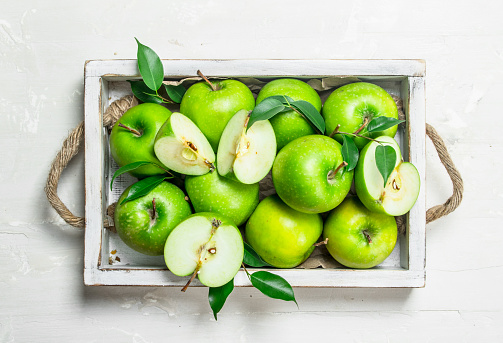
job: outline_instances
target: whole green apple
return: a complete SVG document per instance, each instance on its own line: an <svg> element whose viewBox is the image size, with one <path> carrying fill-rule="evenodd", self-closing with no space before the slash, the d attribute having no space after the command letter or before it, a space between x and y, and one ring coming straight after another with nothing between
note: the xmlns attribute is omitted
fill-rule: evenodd
<svg viewBox="0 0 503 343"><path fill-rule="evenodd" d="M114 215L115 225L117 232L126 245L139 252L149 255L162 255L164 251L164 246L168 236L175 226L192 213L190 206L186 200L183 192L177 187L167 182L162 182L148 194L142 197L120 204L127 195L131 186L126 189L118 200Z"/></svg>
<svg viewBox="0 0 503 343"><path fill-rule="evenodd" d="M270 96L283 95L287 95L295 101L302 100L309 102L320 112L322 105L320 97L316 91L308 84L301 80L284 78L271 81L264 86L260 91L256 100L257 105L262 101ZM278 114L271 118L270 121L274 129L276 137L278 151L291 141L297 138L308 135L315 134L316 132L309 122L296 112L293 110Z"/></svg>
<svg viewBox="0 0 503 343"><path fill-rule="evenodd" d="M149 161L162 166L162 164L155 155L154 150L154 143L156 135L158 131L164 123L171 115L171 111L160 105L151 103L145 103L133 107L123 114L113 127L110 136L110 151L113 158L120 167L132 163L140 161ZM166 172L165 171L153 165L144 165L130 172L130 174L138 178L162 174Z"/></svg>
<svg viewBox="0 0 503 343"><path fill-rule="evenodd" d="M190 200L194 208L195 212L215 212L227 216L238 226L242 225L254 211L259 202L259 184L243 184L221 176L215 171L199 176L186 176L185 181L185 187Z"/></svg>
<svg viewBox="0 0 503 343"><path fill-rule="evenodd" d="M353 178L353 171L345 172L341 149L341 145L333 139L323 135L311 135L299 138L286 145L278 154L272 167L272 177L275 189L280 198L289 206L298 211L309 213L322 213L332 209L342 202L350 190Z"/></svg>
<svg viewBox="0 0 503 343"><path fill-rule="evenodd" d="M164 249L164 258L169 271L178 276L187 276L192 274L193 276L182 290L184 292L196 274L201 283L209 287L219 287L231 281L239 270L243 261L244 249L243 239L239 230L229 218L220 214L203 212L188 217L175 227L167 239Z"/></svg>
<svg viewBox="0 0 503 343"><path fill-rule="evenodd" d="M371 268L383 262L391 253L395 246L397 238L397 225L394 217L369 211L356 197L347 197L339 206L329 213L324 225L323 238L328 240L326 247L333 258L343 265L352 268Z"/></svg>
<svg viewBox="0 0 503 343"><path fill-rule="evenodd" d="M351 133L357 132L361 135L373 138L384 135L390 137L394 137L397 131L396 125L383 131L368 133L364 127L372 120L377 117L384 116L398 119L398 112L396 104L392 97L382 88L374 84L362 82L357 82L340 87L333 91L324 103L322 113L325 120L327 134L331 134L339 124L339 131ZM368 139L361 137L354 137L354 141L357 147L361 149L367 144ZM342 138L340 134L333 137L342 143Z"/></svg>
<svg viewBox="0 0 503 343"><path fill-rule="evenodd" d="M272 195L261 201L251 216L247 223L245 231L246 240L262 258L266 262L278 268L292 268L304 262L310 255L314 249L314 245L317 241L321 234L323 229L323 223L321 215L304 213L295 210L286 205L277 195Z"/></svg>
<svg viewBox="0 0 503 343"><path fill-rule="evenodd" d="M236 112L243 109L249 111L253 109L255 105L255 100L251 91L245 84L236 80L226 79L228 80L210 81L215 89L206 82L199 82L189 87L182 99L180 106L180 111L194 122L207 138L216 153L219 141L223 131L228 122Z"/></svg>

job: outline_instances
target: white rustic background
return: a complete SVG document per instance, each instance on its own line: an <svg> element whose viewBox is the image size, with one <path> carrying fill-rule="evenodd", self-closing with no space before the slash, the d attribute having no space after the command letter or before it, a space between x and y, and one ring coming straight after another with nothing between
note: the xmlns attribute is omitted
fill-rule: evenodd
<svg viewBox="0 0 503 343"><path fill-rule="evenodd" d="M209 342L306 341L329 339L358 342L495 342L503 340L503 298L500 291L503 280L503 235L500 227L503 214L503 186L501 180L503 146L501 105L503 90L503 4L493 0L463 1L234 1L230 0L144 1L0 1L0 30L0 342ZM90 287L83 286L83 232L66 225L47 203L43 189L50 164L67 133L83 119L83 65L87 59L136 58L135 36L164 58L309 59L425 59L427 64L426 95L426 120L440 131L465 181L465 197L458 211L427 226L427 277L425 289L295 289L299 305L271 300L252 288L235 289L215 323L207 303L207 289L191 289L183 295L178 288ZM60 181L59 195L76 214L84 215L83 155L77 156ZM427 207L443 202L451 193L451 184L436 155L432 145L427 143Z"/></svg>

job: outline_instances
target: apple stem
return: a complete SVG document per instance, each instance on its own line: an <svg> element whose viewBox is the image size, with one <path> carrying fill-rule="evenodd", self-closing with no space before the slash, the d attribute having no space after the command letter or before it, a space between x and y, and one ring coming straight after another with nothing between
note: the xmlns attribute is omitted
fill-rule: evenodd
<svg viewBox="0 0 503 343"><path fill-rule="evenodd" d="M141 133L138 131L134 129L130 128L125 125L121 123L119 123L118 126L124 128L128 130L135 135L139 137L141 136Z"/></svg>
<svg viewBox="0 0 503 343"><path fill-rule="evenodd" d="M345 161L343 161L335 170L331 170L328 174L328 179L331 180L335 178L335 176L341 168L343 168L349 164Z"/></svg>
<svg viewBox="0 0 503 343"><path fill-rule="evenodd" d="M153 208L152 213L152 220L154 220L156 216L156 209L155 196L152 201Z"/></svg>
<svg viewBox="0 0 503 343"><path fill-rule="evenodd" d="M327 238L329 237L325 238L325 240L314 244L312 245L316 247L328 244L328 242L329 238Z"/></svg>
<svg viewBox="0 0 503 343"><path fill-rule="evenodd" d="M200 70L198 70L197 73L201 78L209 84L213 91L217 91L218 89L208 78L204 76Z"/></svg>
<svg viewBox="0 0 503 343"><path fill-rule="evenodd" d="M333 138L334 135L341 132L339 132L340 124L338 124L331 134L328 136L331 138Z"/></svg>
<svg viewBox="0 0 503 343"><path fill-rule="evenodd" d="M201 264L199 263L196 268L194 272L189 280L186 284L182 289L182 290L180 291L185 292L191 283L195 278L198 273L201 266Z"/></svg>
<svg viewBox="0 0 503 343"><path fill-rule="evenodd" d="M353 134L357 135L358 134L365 128L368 123L368 117L365 117L363 123Z"/></svg>
<svg viewBox="0 0 503 343"><path fill-rule="evenodd" d="M368 243L371 244L372 242L372 240L369 233L365 230L364 229L363 233L366 238Z"/></svg>

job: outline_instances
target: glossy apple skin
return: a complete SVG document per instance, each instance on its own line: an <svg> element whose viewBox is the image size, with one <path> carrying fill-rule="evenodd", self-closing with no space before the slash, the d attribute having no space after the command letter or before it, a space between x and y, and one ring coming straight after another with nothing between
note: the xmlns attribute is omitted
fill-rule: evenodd
<svg viewBox="0 0 503 343"><path fill-rule="evenodd" d="M330 137L319 135L311 135L299 138L286 145L278 154L273 165L272 178L277 193L282 200L292 208L305 213L322 213L332 209L342 202L350 190L353 178L353 171L342 173L341 169L332 181L327 180L329 172L341 164L343 160L340 144Z"/></svg>
<svg viewBox="0 0 503 343"><path fill-rule="evenodd" d="M190 200L194 208L195 212L213 212L221 214L230 218L236 226L242 225L249 217L259 203L259 184L245 184L220 176L216 171L199 176L186 176L185 181L185 187Z"/></svg>
<svg viewBox="0 0 503 343"><path fill-rule="evenodd" d="M253 213L247 223L245 232L246 240L263 259L266 262L278 268L292 268L304 262L310 255L314 249L314 245L322 233L323 227L323 223L321 215L303 213L295 210L286 205L277 195L272 195L262 200Z"/></svg>
<svg viewBox="0 0 503 343"><path fill-rule="evenodd" d="M325 120L327 134L331 134L339 123L340 125L339 131L352 133L358 130L363 123L366 116L369 120L376 117L385 116L398 119L398 112L396 104L392 97L382 88L374 84L361 82L346 85L338 88L330 94L323 106L322 114ZM383 135L391 137L394 137L397 131L397 125L386 130L372 133L369 134L364 128L359 134L375 138ZM368 143L368 139L360 137L354 137L354 142L360 150ZM342 144L342 135L333 136Z"/></svg>
<svg viewBox="0 0 503 343"><path fill-rule="evenodd" d="M256 100L257 105L268 97L278 95L286 95L290 97L295 101L302 100L309 102L320 112L322 105L320 97L316 91L308 84L300 80L294 79L277 79L266 84L260 91ZM315 134L315 129L299 114L292 110L284 113L279 114L270 119L272 125L275 132L277 144L277 151L281 150L286 144L295 139L303 136Z"/></svg>
<svg viewBox="0 0 503 343"><path fill-rule="evenodd" d="M126 189L118 200L114 215L115 226L120 237L126 245L139 252L148 255L162 255L164 251L164 246L168 236L175 226L187 217L193 213L189 204L185 199L185 194L176 186L167 182L163 182L147 195L120 205L121 201L126 197L126 193L131 187L131 186ZM156 215L156 220L151 220L153 204L152 201L155 197Z"/></svg>
<svg viewBox="0 0 503 343"><path fill-rule="evenodd" d="M226 125L232 116L241 109L251 111L255 105L255 100L251 91L246 85L236 80L211 81L219 89L214 92L206 82L200 82L193 85L187 90L180 105L180 112L192 120L199 128L207 138L215 152L217 151L219 140Z"/></svg>
<svg viewBox="0 0 503 343"><path fill-rule="evenodd" d="M113 158L120 167L134 162L143 161L149 161L162 166L162 164L156 157L154 151L154 143L157 132L170 116L172 112L161 105L149 103L145 103L133 107L126 112L116 123L112 129L110 136L110 151ZM166 173L163 170L152 165L145 165L129 173L135 177L140 178ZM126 129L118 126L119 123L143 133L138 137Z"/></svg>
<svg viewBox="0 0 503 343"><path fill-rule="evenodd" d="M394 217L369 211L356 197L347 197L339 206L329 213L324 225L323 236L324 239L328 238L328 242L326 246L330 254L341 264L350 268L371 268L381 263L390 255L394 248L397 240L397 225ZM371 243L369 243L363 231L365 230L371 238Z"/></svg>

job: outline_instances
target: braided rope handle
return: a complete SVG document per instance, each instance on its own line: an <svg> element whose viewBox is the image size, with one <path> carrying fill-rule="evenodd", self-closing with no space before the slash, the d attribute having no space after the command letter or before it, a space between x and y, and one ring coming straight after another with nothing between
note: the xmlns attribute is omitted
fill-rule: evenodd
<svg viewBox="0 0 503 343"><path fill-rule="evenodd" d="M57 187L62 172L66 167L72 158L79 152L84 136L84 122L81 122L69 135L64 141L61 149L52 163L46 184L44 189L49 202L59 215L63 219L69 224L78 228L85 228L85 218L76 216L67 208L57 195ZM456 168L448 152L444 142L435 129L430 125L426 123L426 134L432 141L439 157L447 172L453 184L453 193L444 204L434 206L426 211L426 224L447 215L455 210L461 202L463 191L463 181L459 172ZM103 125L107 127L111 128L120 117L130 108L136 105L137 101L135 97L129 95L113 102L106 111L103 117ZM404 223L401 217L396 218L400 226ZM109 208L109 216L113 212L113 208ZM106 227L110 226L106 219L104 225Z"/></svg>

